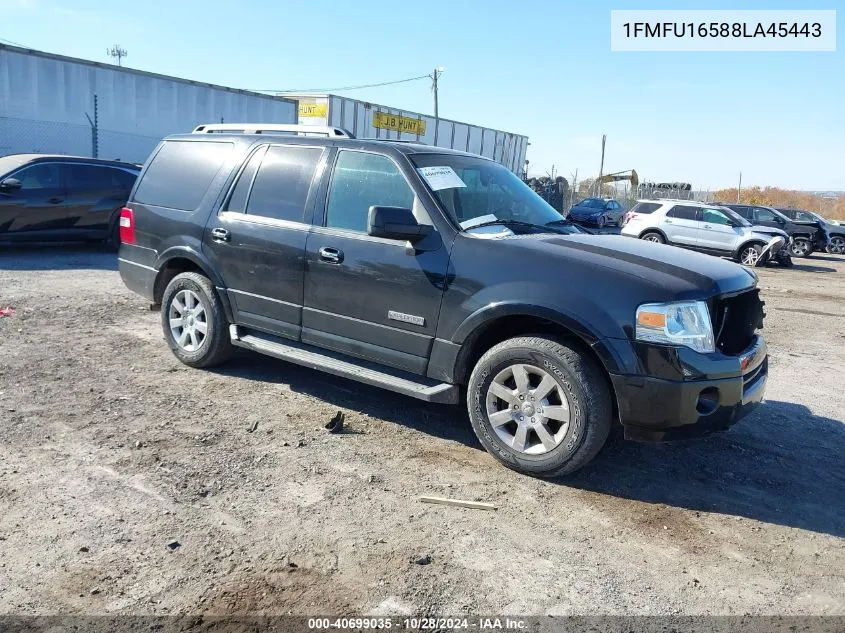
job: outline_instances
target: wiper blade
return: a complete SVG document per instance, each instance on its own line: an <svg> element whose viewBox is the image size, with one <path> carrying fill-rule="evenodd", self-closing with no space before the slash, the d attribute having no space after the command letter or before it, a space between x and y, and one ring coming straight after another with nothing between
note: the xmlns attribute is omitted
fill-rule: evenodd
<svg viewBox="0 0 845 633"><path fill-rule="evenodd" d="M543 229L545 226L516 220L500 220L496 220L486 221L479 224L475 224L465 228L464 230L469 230L493 225L514 226L520 226Z"/></svg>

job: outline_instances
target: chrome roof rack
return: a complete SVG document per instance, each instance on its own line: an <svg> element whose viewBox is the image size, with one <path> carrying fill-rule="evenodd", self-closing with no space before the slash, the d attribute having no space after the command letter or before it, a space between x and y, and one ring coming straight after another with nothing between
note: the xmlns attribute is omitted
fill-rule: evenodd
<svg viewBox="0 0 845 633"><path fill-rule="evenodd" d="M192 133L225 133L297 135L308 136L319 136L345 138L355 138L353 134L342 128L327 126L318 126L294 124L250 123L238 123L224 124L205 124L197 126Z"/></svg>

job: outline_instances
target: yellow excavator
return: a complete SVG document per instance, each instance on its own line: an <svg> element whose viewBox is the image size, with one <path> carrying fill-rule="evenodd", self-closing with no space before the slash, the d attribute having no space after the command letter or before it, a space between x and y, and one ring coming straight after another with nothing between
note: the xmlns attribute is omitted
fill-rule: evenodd
<svg viewBox="0 0 845 633"><path fill-rule="evenodd" d="M637 172L633 169L612 173L602 176L601 181L602 184L613 182L626 181L630 181L632 190L636 190L639 183L639 178Z"/></svg>

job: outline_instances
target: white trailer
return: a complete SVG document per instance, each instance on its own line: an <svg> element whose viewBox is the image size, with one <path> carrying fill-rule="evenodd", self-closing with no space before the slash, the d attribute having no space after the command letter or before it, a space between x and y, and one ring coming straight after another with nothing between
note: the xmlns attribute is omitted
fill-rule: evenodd
<svg viewBox="0 0 845 633"><path fill-rule="evenodd" d="M297 105L295 101L111 65L0 44L0 154L39 152L91 156L143 163L161 138L170 134L191 132L199 124L243 121L280 124L297 122Z"/></svg>
<svg viewBox="0 0 845 633"><path fill-rule="evenodd" d="M467 151L488 157L500 163L518 175L523 173L528 141L526 136L478 126L423 114L330 94L308 94L278 93L281 97L298 100L299 104L299 124L337 127L346 129L358 138L376 138L417 141L430 145Z"/></svg>

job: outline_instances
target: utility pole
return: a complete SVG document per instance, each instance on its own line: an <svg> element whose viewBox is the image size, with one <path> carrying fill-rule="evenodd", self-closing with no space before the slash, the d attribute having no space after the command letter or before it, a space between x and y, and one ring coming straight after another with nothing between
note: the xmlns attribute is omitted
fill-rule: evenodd
<svg viewBox="0 0 845 633"><path fill-rule="evenodd" d="M741 194L742 178L742 174L740 171L739 176L739 180L737 192L737 203L738 205L741 201Z"/></svg>
<svg viewBox="0 0 845 633"><path fill-rule="evenodd" d="M118 44L115 44L111 49L107 49L107 54L111 57L117 60L117 64L119 67L122 66L122 57L128 56L128 52L124 49Z"/></svg>
<svg viewBox="0 0 845 633"><path fill-rule="evenodd" d="M596 190L596 197L602 197L602 184L601 180L603 175L603 168L605 155L605 151L606 135L602 134L602 143L601 158L600 169L598 179L596 185L597 185Z"/></svg>
<svg viewBox="0 0 845 633"><path fill-rule="evenodd" d="M434 69L432 76L433 83L432 85L434 104L435 131L434 136L434 145L437 145L438 139L439 117L438 83L439 76L444 72L445 68L441 66Z"/></svg>

